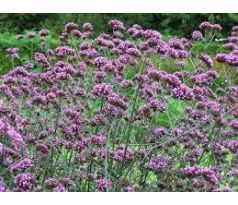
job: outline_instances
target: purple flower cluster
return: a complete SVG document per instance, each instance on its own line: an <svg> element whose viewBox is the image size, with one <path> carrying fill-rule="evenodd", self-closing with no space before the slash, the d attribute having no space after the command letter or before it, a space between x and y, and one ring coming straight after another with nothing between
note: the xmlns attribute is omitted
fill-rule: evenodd
<svg viewBox="0 0 238 205"><path fill-rule="evenodd" d="M33 167L33 161L31 159L27 158L26 158L22 160L15 165L11 168L11 171L15 173L16 172L18 172L25 171L25 170L30 168Z"/></svg>
<svg viewBox="0 0 238 205"><path fill-rule="evenodd" d="M97 191L102 192L106 191L112 184L110 180L104 179L99 179L101 180L97 180Z"/></svg>
<svg viewBox="0 0 238 205"><path fill-rule="evenodd" d="M8 48L7 50L6 48L7 57L14 60L14 59L18 59L19 57L19 49L17 48Z"/></svg>
<svg viewBox="0 0 238 205"><path fill-rule="evenodd" d="M50 63L49 63L47 58L44 54L40 53L35 53L34 57L36 62L42 65L43 67L48 68L50 67Z"/></svg>
<svg viewBox="0 0 238 205"><path fill-rule="evenodd" d="M134 155L134 153L130 150L127 149L127 150L124 148L120 149L119 149L112 153L112 156L114 160L118 162L129 161L133 159Z"/></svg>
<svg viewBox="0 0 238 205"><path fill-rule="evenodd" d="M145 168L149 169L150 170L156 171L160 171L167 168L168 166L168 162L169 162L168 158L159 156L156 157L152 159L151 160L149 163L145 164Z"/></svg>
<svg viewBox="0 0 238 205"><path fill-rule="evenodd" d="M228 42L225 43L224 46L227 49L231 51L228 53L220 53L216 55L216 60L221 63L225 63L233 67L237 67L238 65L238 51L237 53L238 46L237 48L238 40L238 34L236 28L238 26L234 26L232 29L230 38L229 36L228 38Z"/></svg>
<svg viewBox="0 0 238 205"><path fill-rule="evenodd" d="M193 90L184 84L179 85L181 86L172 89L171 92L173 96L179 99L184 100L192 100L194 96Z"/></svg>
<svg viewBox="0 0 238 205"><path fill-rule="evenodd" d="M22 136L12 127L8 129L6 133L10 139L12 143L12 144L15 148L16 150L20 150L23 146L25 143Z"/></svg>
<svg viewBox="0 0 238 205"><path fill-rule="evenodd" d="M201 57L200 57L203 62L210 68L214 67L213 66L213 62L212 58L208 55L206 54L202 54Z"/></svg>
<svg viewBox="0 0 238 205"><path fill-rule="evenodd" d="M67 46L59 46L61 47L57 47L55 50L57 56L62 57L70 56L74 54L75 53L74 49L71 48Z"/></svg>
<svg viewBox="0 0 238 205"><path fill-rule="evenodd" d="M39 31L39 33L41 37L45 37L49 35L49 30L45 29L43 29Z"/></svg>
<svg viewBox="0 0 238 205"><path fill-rule="evenodd" d="M219 24L213 24L207 21L203 22L199 25L199 27L201 30L219 32L223 29L222 28Z"/></svg>
<svg viewBox="0 0 238 205"><path fill-rule="evenodd" d="M26 191L34 184L35 180L35 176L29 173L22 173L24 174L19 174L15 177L15 181L14 181L17 187L18 188L23 191Z"/></svg>
<svg viewBox="0 0 238 205"><path fill-rule="evenodd" d="M111 94L112 93L112 89L111 85L105 83L102 83L95 85L92 92L97 96L107 96Z"/></svg>
<svg viewBox="0 0 238 205"><path fill-rule="evenodd" d="M220 53L222 54L217 54L216 59L218 62L230 64L228 65L232 66L236 66L234 67L238 66L238 55L232 52L229 54L224 54Z"/></svg>
<svg viewBox="0 0 238 205"><path fill-rule="evenodd" d="M209 71L205 73L200 74L192 76L192 80L195 84L200 85L210 85L214 82L217 77L218 79L218 73L216 71L210 70L212 71Z"/></svg>
<svg viewBox="0 0 238 205"><path fill-rule="evenodd" d="M27 34L28 38L33 39L36 35L36 33L32 31L33 32L30 32Z"/></svg>
<svg viewBox="0 0 238 205"><path fill-rule="evenodd" d="M3 181L0 180L0 192L6 192L6 187Z"/></svg>
<svg viewBox="0 0 238 205"><path fill-rule="evenodd" d="M209 183L212 184L217 184L219 182L220 176L219 171L218 169L214 167L215 168L202 168L196 165L192 167L188 167L184 169L184 172L186 176L194 178L201 176Z"/></svg>
<svg viewBox="0 0 238 205"><path fill-rule="evenodd" d="M77 30L79 27L77 24L73 22L70 22L65 25L65 29L67 32L70 31Z"/></svg>
<svg viewBox="0 0 238 205"><path fill-rule="evenodd" d="M84 23L83 26L83 30L86 32L92 32L93 31L93 27L91 23Z"/></svg>
<svg viewBox="0 0 238 205"><path fill-rule="evenodd" d="M199 31L193 31L192 35L192 39L195 41L199 41L203 39L203 34Z"/></svg>
<svg viewBox="0 0 238 205"><path fill-rule="evenodd" d="M123 22L122 22L118 20L111 20L110 19L109 24L113 30L116 30L121 31L125 30L125 28Z"/></svg>

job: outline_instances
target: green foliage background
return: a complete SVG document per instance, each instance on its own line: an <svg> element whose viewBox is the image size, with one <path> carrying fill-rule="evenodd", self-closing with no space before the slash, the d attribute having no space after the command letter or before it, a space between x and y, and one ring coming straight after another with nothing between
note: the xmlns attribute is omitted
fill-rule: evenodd
<svg viewBox="0 0 238 205"><path fill-rule="evenodd" d="M159 14L138 14L119 14L121 13L113 14L108 13L101 14L97 13L95 14L0 14L0 32L14 32L20 33L27 29L33 29L37 30L43 27L47 28L56 32L59 32L64 24L69 21L73 21L81 25L85 22L89 22L93 23L96 32L105 32L109 29L107 23L109 19L115 18L123 21L128 26L137 23L143 25L143 27L157 29L162 32L168 32L173 35L181 35L186 36L190 35L191 31L197 28L198 24L206 20L216 23L220 23L224 28L223 32L228 32L231 26L238 23L238 14L231 14L227 13L223 14L215 13L217 14L208 14L196 13L198 14L181 13L165 14L167 13Z"/></svg>
<svg viewBox="0 0 238 205"><path fill-rule="evenodd" d="M0 14L0 76L13 67L12 63L7 59L5 51L7 48L18 47L20 50L21 59L25 60L29 59L29 49L40 50L40 46L39 39L30 40L27 38L22 41L16 40L16 33L25 33L32 30L38 31L43 28L49 29L51 34L49 41L53 47L57 44L58 36L67 22L72 21L78 23L81 27L84 22L89 22L93 23L95 35L99 34L101 32L110 32L108 22L111 19L118 19L124 22L127 27L137 23L148 29L155 29L161 32L165 39L173 36L186 37L190 37L192 31L198 28L198 25L203 21L210 21L214 23L220 23L223 28L223 36L228 35L232 26L238 25L238 14L197 14L181 13L165 14L167 13L159 14L148 14L144 13L130 14L122 14L118 13L114 14L107 13L101 14L97 13L93 14L86 13L88 14ZM212 43L207 51L210 54L216 53L222 47L218 44ZM201 52L204 46L198 44L195 49L196 52Z"/></svg>

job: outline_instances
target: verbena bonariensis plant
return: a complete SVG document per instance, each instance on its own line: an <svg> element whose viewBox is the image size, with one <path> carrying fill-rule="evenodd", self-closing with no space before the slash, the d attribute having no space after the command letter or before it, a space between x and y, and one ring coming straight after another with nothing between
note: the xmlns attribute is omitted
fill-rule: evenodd
<svg viewBox="0 0 238 205"><path fill-rule="evenodd" d="M200 31L193 31L191 40L184 38L171 38L166 42L158 31L144 29L139 25L134 25L128 29L119 20L112 20L108 23L112 30L110 34L102 33L96 38L93 33L93 26L89 23L85 23L80 31L78 24L70 23L65 25L58 47L52 48L48 39L49 31L44 29L37 33L33 32L16 37L20 40L25 39L38 41L41 49L37 51L29 50L29 59L18 61L21 57L21 50L17 48L10 48L6 50L14 68L2 77L0 92L0 191L128 191L238 191L238 185L238 87L233 79L226 78L225 73L232 72L230 76L236 75L235 71L238 65L238 27L234 26L230 37L226 39L224 52L215 57L207 54L207 50L222 29L220 25L203 22L199 27ZM195 52L194 49L200 42L203 52ZM220 66L224 69L215 69Z"/></svg>

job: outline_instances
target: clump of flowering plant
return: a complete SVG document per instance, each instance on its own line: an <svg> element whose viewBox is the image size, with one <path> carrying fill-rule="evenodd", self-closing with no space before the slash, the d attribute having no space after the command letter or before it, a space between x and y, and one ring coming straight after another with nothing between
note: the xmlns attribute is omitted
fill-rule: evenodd
<svg viewBox="0 0 238 205"><path fill-rule="evenodd" d="M80 191L237 191L238 140L238 86L218 69L219 65L236 76L238 61L238 43L237 26L233 26L231 34L224 46L226 52L215 55L206 52L209 45L222 29L220 25L207 22L200 23L199 30L192 32L191 39L181 38L172 38L166 41L159 31L144 28L136 24L127 29L121 20L109 20L110 32L95 36L92 23L87 22L81 26L72 22L67 23L59 36L58 45L51 47L49 41L50 31L46 29L16 36L18 40L38 41L41 46L39 50L29 50L31 59L21 59L21 51L18 47L6 49L6 54L14 68L1 77L0 92L0 191L53 191L57 192ZM196 54L197 44L204 44L204 50Z"/></svg>

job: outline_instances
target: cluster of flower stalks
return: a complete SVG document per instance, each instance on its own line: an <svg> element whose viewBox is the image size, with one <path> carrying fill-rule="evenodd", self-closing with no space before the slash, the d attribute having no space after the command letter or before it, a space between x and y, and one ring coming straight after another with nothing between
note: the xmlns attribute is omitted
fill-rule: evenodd
<svg viewBox="0 0 238 205"><path fill-rule="evenodd" d="M93 34L93 25L87 22L82 27L72 22L66 24L59 38L57 47L51 46L49 30L16 35L19 41L34 41L39 43L39 50L29 50L29 59L21 58L21 48L10 48L5 51L9 61L9 68L13 67L9 72L1 77L0 86L0 191L15 192L44 191L65 192L124 191L128 192L141 191L210 191L238 191L238 86L229 79L219 73L216 67L222 67L227 72L236 72L238 64L238 26L234 26L229 37L225 38L223 47L225 51L212 56L207 54L207 49L219 36L222 29L220 25L204 22L191 34L191 38L177 38L165 39L158 31L145 29L138 24L126 29L122 21L114 20L109 21L110 33ZM199 44L203 45L202 52L193 52L194 47Z"/></svg>

